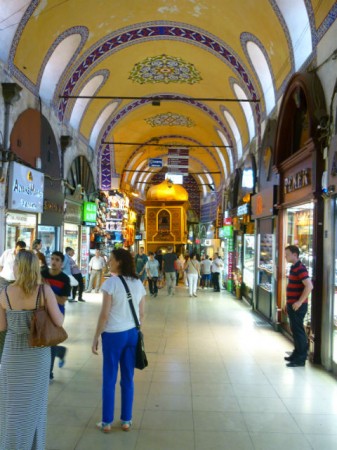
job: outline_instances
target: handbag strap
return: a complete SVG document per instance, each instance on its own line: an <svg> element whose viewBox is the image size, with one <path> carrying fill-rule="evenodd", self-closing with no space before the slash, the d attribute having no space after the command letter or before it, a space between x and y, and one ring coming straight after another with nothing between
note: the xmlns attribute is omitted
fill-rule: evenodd
<svg viewBox="0 0 337 450"><path fill-rule="evenodd" d="M36 300L35 309L37 309L42 305L40 305L41 289L43 289L43 286L41 285L39 285L39 287Z"/></svg>
<svg viewBox="0 0 337 450"><path fill-rule="evenodd" d="M124 286L127 296L130 308L134 319L135 323L137 329L140 329L140 324L137 317L132 300L132 297L128 286L125 280L122 275L118 275L119 278L122 282Z"/></svg>

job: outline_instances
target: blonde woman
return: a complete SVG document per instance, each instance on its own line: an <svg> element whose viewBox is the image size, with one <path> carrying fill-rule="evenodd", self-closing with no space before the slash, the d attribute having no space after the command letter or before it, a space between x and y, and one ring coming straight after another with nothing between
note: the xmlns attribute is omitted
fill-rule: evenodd
<svg viewBox="0 0 337 450"><path fill-rule="evenodd" d="M0 372L0 450L18 449L23 450L45 450L46 424L50 362L50 348L33 348L29 346L28 339L32 314L42 296L45 305L54 323L60 327L63 323L63 316L59 310L55 296L51 289L48 285L41 286L40 265L37 257L32 251L20 250L16 256L14 266L15 282L5 288L0 295L0 331L7 330L6 338L3 351Z"/></svg>

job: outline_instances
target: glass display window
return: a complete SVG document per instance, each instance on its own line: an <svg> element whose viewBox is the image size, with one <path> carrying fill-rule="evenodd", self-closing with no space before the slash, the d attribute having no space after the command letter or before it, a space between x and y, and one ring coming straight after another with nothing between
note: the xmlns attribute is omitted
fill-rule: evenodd
<svg viewBox="0 0 337 450"><path fill-rule="evenodd" d="M42 246L41 251L45 256L48 266L50 266L50 260L52 252L59 249L59 237L60 231L59 227L48 226L38 225L38 237L42 242Z"/></svg>
<svg viewBox="0 0 337 450"><path fill-rule="evenodd" d="M73 248L75 254L74 255L73 259L78 262L79 252L80 254L79 245L79 226L75 224L64 223L64 241L63 246L65 252L66 247L70 247Z"/></svg>
<svg viewBox="0 0 337 450"><path fill-rule="evenodd" d="M300 260L306 267L308 271L309 277L312 277L313 267L313 215L314 203L310 202L305 204L297 205L287 209L285 221L285 231L286 241L284 247L291 245L296 245L300 251ZM291 264L285 262L285 277L286 281L283 285L282 308L285 306L286 300L286 285L288 281L287 278L290 270ZM303 323L306 327L310 327L311 319L311 294L308 299L308 312Z"/></svg>
<svg viewBox="0 0 337 450"><path fill-rule="evenodd" d="M258 235L259 250L258 259L258 286L265 291L272 294L272 283L274 267L274 246L275 248L274 238L273 234L269 233L262 233Z"/></svg>
<svg viewBox="0 0 337 450"><path fill-rule="evenodd" d="M27 248L31 248L34 240L36 236L36 230L37 216L33 214L17 213L8 213L6 216L6 249L10 249L15 248L15 243L19 240L23 240L26 244Z"/></svg>
<svg viewBox="0 0 337 450"><path fill-rule="evenodd" d="M334 269L333 284L334 288L333 293L333 309L332 332L332 358L334 365L337 365L337 198L335 201L335 237L334 235L335 244L334 248L335 254L335 259L334 257L335 263Z"/></svg>
<svg viewBox="0 0 337 450"><path fill-rule="evenodd" d="M243 267L243 281L247 287L253 289L254 285L254 271L255 249L255 235L244 234L244 256Z"/></svg>

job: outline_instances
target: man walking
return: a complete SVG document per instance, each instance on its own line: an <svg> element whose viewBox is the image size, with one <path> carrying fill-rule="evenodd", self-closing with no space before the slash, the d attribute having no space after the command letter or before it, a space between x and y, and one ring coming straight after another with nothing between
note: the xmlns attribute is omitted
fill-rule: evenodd
<svg viewBox="0 0 337 450"><path fill-rule="evenodd" d="M299 248L294 245L290 245L285 248L285 257L287 262L292 264L290 269L286 294L287 299L286 304L286 312L289 318L290 326L293 335L294 343L294 350L292 354L283 358L288 362L286 367L294 367L305 366L305 362L307 358L308 344L308 340L304 328L304 318L308 309L308 297L313 288L312 283L310 279L306 268L299 259Z"/></svg>
<svg viewBox="0 0 337 450"><path fill-rule="evenodd" d="M92 291L92 290L95 285L95 292L98 293L100 289L102 274L103 269L106 267L106 262L104 258L102 257L99 249L95 249L95 256L92 257L89 263L89 269L90 277L88 289L84 292L89 293Z"/></svg>
<svg viewBox="0 0 337 450"><path fill-rule="evenodd" d="M174 296L175 292L176 278L175 261L177 260L177 256L173 251L173 247L169 245L167 253L163 255L163 271L165 274L168 295Z"/></svg>
<svg viewBox="0 0 337 450"><path fill-rule="evenodd" d="M214 257L211 266L212 276L212 280L214 292L220 292L220 287L219 280L221 269L223 266L222 260L219 257L218 253L214 253Z"/></svg>
<svg viewBox="0 0 337 450"><path fill-rule="evenodd" d="M15 258L18 252L26 248L26 242L18 240L20 241L17 241L14 249L9 249L4 251L0 258L0 292L4 288L10 284L15 281L14 270L13 272Z"/></svg>
<svg viewBox="0 0 337 450"><path fill-rule="evenodd" d="M55 295L58 303L59 308L62 314L65 315L65 303L70 295L71 289L69 277L64 273L62 271L62 267L64 260L64 256L62 252L54 251L51 256L51 267L41 271L42 278L49 284ZM65 362L65 355L67 351L66 347L62 346L51 347L51 356L50 379L52 381L54 377L53 372L54 362L56 355L59 359L59 367L62 368Z"/></svg>

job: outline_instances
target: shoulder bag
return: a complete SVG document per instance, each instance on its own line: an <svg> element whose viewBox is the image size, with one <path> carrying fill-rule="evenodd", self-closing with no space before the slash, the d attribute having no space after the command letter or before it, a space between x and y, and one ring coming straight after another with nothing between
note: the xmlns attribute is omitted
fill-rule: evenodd
<svg viewBox="0 0 337 450"><path fill-rule="evenodd" d="M123 284L126 292L129 304L135 323L136 327L138 330L138 339L136 349L135 368L142 370L148 366L148 362L147 357L145 351L144 343L143 334L140 329L140 324L137 317L132 300L131 294L126 282L120 274L119 277Z"/></svg>
<svg viewBox="0 0 337 450"><path fill-rule="evenodd" d="M55 325L50 316L45 306L44 287L40 286L36 302L36 308L33 312L31 323L29 339L29 345L32 347L40 347L55 346L64 341L68 338L67 333L62 326ZM42 293L43 301L43 305L40 305L40 301L41 291Z"/></svg>

